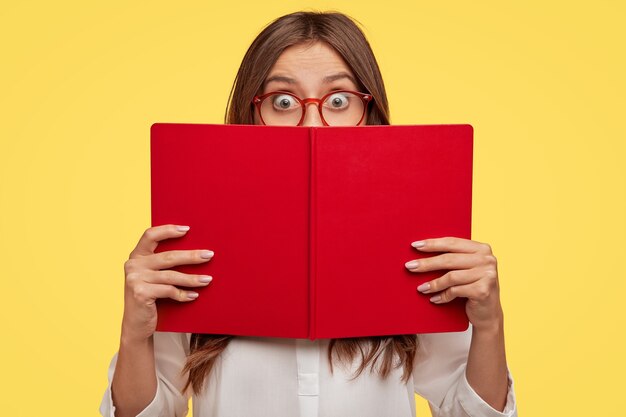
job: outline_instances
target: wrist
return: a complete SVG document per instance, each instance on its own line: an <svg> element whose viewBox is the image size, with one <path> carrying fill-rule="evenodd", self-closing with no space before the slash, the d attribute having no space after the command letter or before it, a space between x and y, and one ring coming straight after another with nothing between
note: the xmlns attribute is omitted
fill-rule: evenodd
<svg viewBox="0 0 626 417"><path fill-rule="evenodd" d="M120 345L126 347L139 347L144 346L150 344L152 336L148 337L135 335L128 333L122 332L120 339Z"/></svg>
<svg viewBox="0 0 626 417"><path fill-rule="evenodd" d="M132 330L125 326L122 326L120 341L120 345L126 347L142 347L147 345L151 343L153 339L152 335L147 336L145 333L138 333Z"/></svg>
<svg viewBox="0 0 626 417"><path fill-rule="evenodd" d="M497 313L493 315L487 320L482 320L478 322L472 323L473 333L477 333L487 335L496 335L503 334L504 321L502 309L500 308Z"/></svg>

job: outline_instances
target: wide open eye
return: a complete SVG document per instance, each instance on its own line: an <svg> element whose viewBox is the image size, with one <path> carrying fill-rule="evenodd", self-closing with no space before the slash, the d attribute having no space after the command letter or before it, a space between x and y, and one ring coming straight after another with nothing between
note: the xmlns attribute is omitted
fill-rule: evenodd
<svg viewBox="0 0 626 417"><path fill-rule="evenodd" d="M291 110L300 106L299 102L293 97L289 95L285 94L278 94L271 97L272 104L274 109L279 110Z"/></svg>
<svg viewBox="0 0 626 417"><path fill-rule="evenodd" d="M354 99L354 95L347 93L339 92L341 93L335 93L328 97L324 103L324 106L329 107L334 110L339 110L346 109L350 105L350 101Z"/></svg>
<svg viewBox="0 0 626 417"><path fill-rule="evenodd" d="M360 97L354 93L345 91L336 91L329 94L329 96L323 101L322 112L324 119L328 125L335 126L344 126L357 125L362 118L364 114L365 109L363 101Z"/></svg>

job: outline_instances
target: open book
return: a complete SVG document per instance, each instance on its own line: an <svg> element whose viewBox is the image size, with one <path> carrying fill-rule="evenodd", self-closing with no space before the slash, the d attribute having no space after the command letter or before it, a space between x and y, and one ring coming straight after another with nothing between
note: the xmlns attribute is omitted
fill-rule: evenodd
<svg viewBox="0 0 626 417"><path fill-rule="evenodd" d="M190 225L185 236L160 242L155 252L179 249L210 249L216 254L209 262L171 268L184 273L213 275L213 280L208 286L188 288L201 294L195 301L181 302L170 299L157 299L158 331L188 332L269 337L310 338L334 338L458 331L468 329L463 297L437 306L415 289L422 283L443 275L448 271L409 272L404 265L409 260L436 255L413 249L412 241L449 236L471 239L473 129L471 125L410 125L339 127L293 127L244 125L154 124L151 129L151 180L152 226L167 224Z"/></svg>

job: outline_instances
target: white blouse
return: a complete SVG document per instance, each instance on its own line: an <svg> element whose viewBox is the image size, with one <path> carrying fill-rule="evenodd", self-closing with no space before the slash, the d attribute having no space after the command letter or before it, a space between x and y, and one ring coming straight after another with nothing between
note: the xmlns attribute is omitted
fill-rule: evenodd
<svg viewBox="0 0 626 417"><path fill-rule="evenodd" d="M193 417L200 417L412 417L416 414L414 392L428 399L434 417L509 417L518 416L512 380L509 372L507 403L503 412L497 411L479 397L467 382L465 371L471 336L471 327L465 332L422 334L418 336L419 348L415 358L413 376L406 384L401 381L402 368L395 368L385 380L369 372L369 365L360 376L351 381L352 373L359 365L359 355L349 370L334 363L331 375L327 357L328 339L319 340L246 337L236 336L217 359L200 396L193 396ZM155 332L154 337L155 361L158 382L155 397L137 417L180 417L188 414L188 396L179 393L187 380L179 375L189 351L190 333ZM101 416L114 417L115 407L112 401L111 388L118 353L116 351L108 369L108 384L100 406Z"/></svg>

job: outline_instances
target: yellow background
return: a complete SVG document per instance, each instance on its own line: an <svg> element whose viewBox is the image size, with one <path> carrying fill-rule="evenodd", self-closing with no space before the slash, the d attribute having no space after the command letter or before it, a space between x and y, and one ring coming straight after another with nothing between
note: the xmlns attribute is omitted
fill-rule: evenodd
<svg viewBox="0 0 626 417"><path fill-rule="evenodd" d="M393 124L470 123L475 127L474 239L490 243L498 260L505 316L508 361L515 380L521 416L586 416L619 414L625 367L624 260L626 165L624 114L626 91L624 3L619 1L571 2L403 2L386 0L379 2L346 1L154 2L14 2L0 8L0 247L2 286L2 323L0 409L3 415L95 415L106 385L106 367L117 348L123 305L123 263L149 222L149 126L154 122L221 123L230 86L247 46L266 23L285 13L302 9L338 9L362 21L387 83ZM424 401L418 402L418 416L429 415Z"/></svg>

